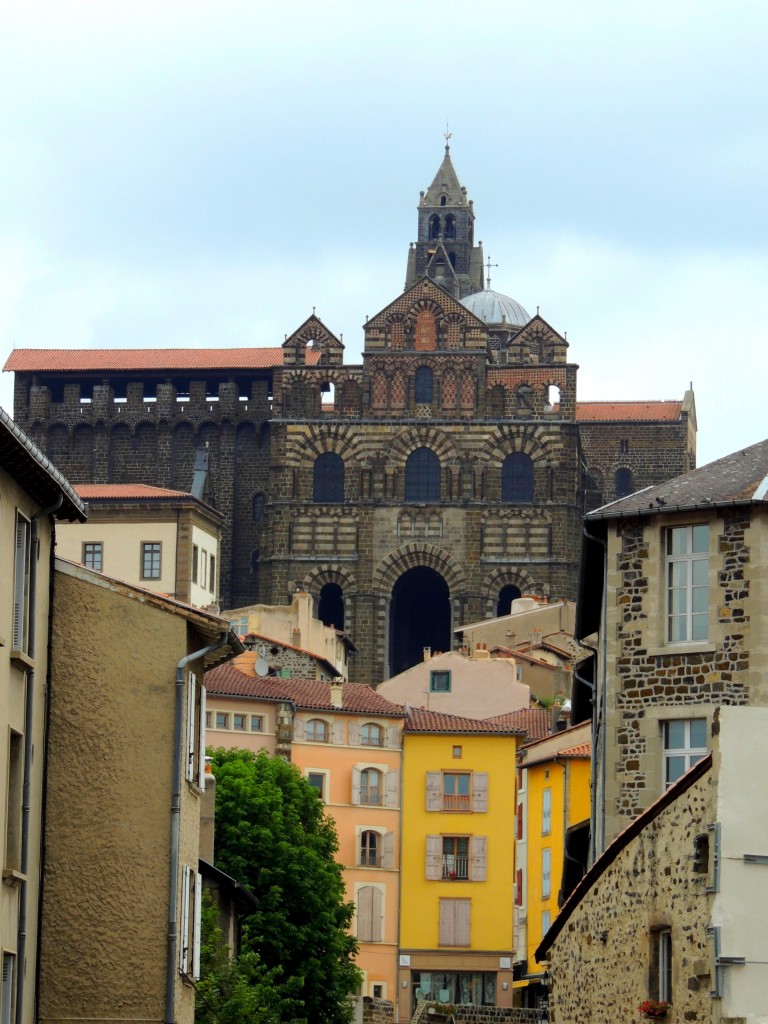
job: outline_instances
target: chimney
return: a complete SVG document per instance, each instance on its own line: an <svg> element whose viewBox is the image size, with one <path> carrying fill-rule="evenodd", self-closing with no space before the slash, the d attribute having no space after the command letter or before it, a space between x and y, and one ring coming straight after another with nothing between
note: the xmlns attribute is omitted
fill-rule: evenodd
<svg viewBox="0 0 768 1024"><path fill-rule="evenodd" d="M542 629L536 628L531 630L531 647L533 648L541 646L542 640Z"/></svg>
<svg viewBox="0 0 768 1024"><path fill-rule="evenodd" d="M339 684L330 684L330 702L333 708L341 709L343 706L343 687Z"/></svg>
<svg viewBox="0 0 768 1024"><path fill-rule="evenodd" d="M301 647L301 642L302 634L300 628L294 628L292 631L292 638L291 642L293 646L297 647Z"/></svg>
<svg viewBox="0 0 768 1024"><path fill-rule="evenodd" d="M428 662L431 658L432 652L430 647L423 647L423 661Z"/></svg>

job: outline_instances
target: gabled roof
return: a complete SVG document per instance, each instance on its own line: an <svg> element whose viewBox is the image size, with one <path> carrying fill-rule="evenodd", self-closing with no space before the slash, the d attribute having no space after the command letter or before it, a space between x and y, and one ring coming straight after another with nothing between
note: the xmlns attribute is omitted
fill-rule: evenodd
<svg viewBox="0 0 768 1024"><path fill-rule="evenodd" d="M682 409L683 402L679 400L664 401L610 401L576 402L576 421L581 422L632 421L679 421Z"/></svg>
<svg viewBox="0 0 768 1024"><path fill-rule="evenodd" d="M85 522L88 515L81 499L64 476L37 447L4 410L0 408L0 466L11 476L43 507L49 507L61 501L60 505L53 514L56 519Z"/></svg>
<svg viewBox="0 0 768 1024"><path fill-rule="evenodd" d="M202 506L208 511L223 518L223 514L214 509L191 493L139 483L78 483L72 486L81 499L89 503L104 502L144 502L183 501Z"/></svg>
<svg viewBox="0 0 768 1024"><path fill-rule="evenodd" d="M283 365L283 353L281 348L235 348L231 349L185 348L168 349L14 349L3 367L4 371L29 372L82 372L139 370L144 371L182 370L187 371L240 369L244 370L265 369Z"/></svg>
<svg viewBox="0 0 768 1024"><path fill-rule="evenodd" d="M413 296L413 306L422 298L433 298L445 312L456 312L470 322L475 322L485 330L488 326L448 291L427 275L422 275L408 288L374 315L368 319L364 326L366 330L375 324L379 319L385 321L394 308L402 308L404 301Z"/></svg>
<svg viewBox="0 0 768 1024"><path fill-rule="evenodd" d="M723 506L763 503L768 499L768 439L660 484L652 486L594 510L585 517L587 521L636 516L649 516L677 511L710 510Z"/></svg>
<svg viewBox="0 0 768 1024"><path fill-rule="evenodd" d="M405 716L404 708L387 700L366 684L354 683L334 684L323 681L307 679L280 679L273 677L251 677L228 665L206 675L206 689L210 695L290 701L299 709L380 715L401 718ZM342 708L335 707L331 700L331 687L338 687L342 690Z"/></svg>
<svg viewBox="0 0 768 1024"><path fill-rule="evenodd" d="M404 731L410 733L485 734L492 735L521 736L525 735L525 730L508 722L508 716L499 716L483 720L478 720L456 715L446 714L421 708L409 708Z"/></svg>

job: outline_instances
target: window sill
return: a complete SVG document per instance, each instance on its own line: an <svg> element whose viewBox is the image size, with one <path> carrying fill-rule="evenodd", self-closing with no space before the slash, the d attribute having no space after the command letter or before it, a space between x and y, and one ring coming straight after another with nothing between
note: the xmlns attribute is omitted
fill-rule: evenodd
<svg viewBox="0 0 768 1024"><path fill-rule="evenodd" d="M715 653L717 649L717 644L705 641L697 641L699 642L670 644L657 647L647 647L647 654L650 656L661 656L670 655Z"/></svg>
<svg viewBox="0 0 768 1024"><path fill-rule="evenodd" d="M27 875L15 869L4 867L2 871L2 879L3 883L12 887L17 887L27 881Z"/></svg>
<svg viewBox="0 0 768 1024"><path fill-rule="evenodd" d="M14 666L22 671L26 671L35 668L35 660L21 650L11 650L10 655L11 662Z"/></svg>

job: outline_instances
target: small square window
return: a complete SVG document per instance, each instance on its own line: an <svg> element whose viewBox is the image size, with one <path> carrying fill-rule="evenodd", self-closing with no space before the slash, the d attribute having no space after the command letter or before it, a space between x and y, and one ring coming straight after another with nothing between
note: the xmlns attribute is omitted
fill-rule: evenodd
<svg viewBox="0 0 768 1024"><path fill-rule="evenodd" d="M161 579L161 543L157 542L145 542L141 544L141 579Z"/></svg>
<svg viewBox="0 0 768 1024"><path fill-rule="evenodd" d="M313 772L309 771L307 775L307 779L309 783L317 792L320 799L324 799L324 793L325 777L323 773L319 772Z"/></svg>
<svg viewBox="0 0 768 1024"><path fill-rule="evenodd" d="M462 756L462 745L457 745L452 747L452 755L454 759L460 759Z"/></svg>
<svg viewBox="0 0 768 1024"><path fill-rule="evenodd" d="M263 731L264 727L264 720L262 716L256 715L250 715L250 731L255 732L259 732Z"/></svg>
<svg viewBox="0 0 768 1024"><path fill-rule="evenodd" d="M247 715L238 713L233 713L233 729L237 731L246 731Z"/></svg>
<svg viewBox="0 0 768 1024"><path fill-rule="evenodd" d="M451 692L451 671L430 671L430 692Z"/></svg>
<svg viewBox="0 0 768 1024"><path fill-rule="evenodd" d="M97 571L102 571L103 567L103 546L102 542L89 542L82 545L82 563L84 566Z"/></svg>
<svg viewBox="0 0 768 1024"><path fill-rule="evenodd" d="M229 714L222 712L216 712L215 719L215 727L218 729L229 729Z"/></svg>

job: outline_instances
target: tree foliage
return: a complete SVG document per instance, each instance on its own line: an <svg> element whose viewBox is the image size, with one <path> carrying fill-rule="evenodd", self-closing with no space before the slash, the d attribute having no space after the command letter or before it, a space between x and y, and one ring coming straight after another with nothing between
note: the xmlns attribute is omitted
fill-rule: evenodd
<svg viewBox="0 0 768 1024"><path fill-rule="evenodd" d="M316 793L295 766L262 752L257 755L247 751L218 749L212 753L217 788L215 830L216 866L247 886L259 900L258 911L247 920L243 948L257 954L262 965L280 973L272 979L277 987L282 1021L305 1019L311 1024L347 1024L352 1013L348 995L357 989L360 975L353 961L357 943L348 931L354 906L346 901L341 868L333 858L338 846L335 829Z"/></svg>

